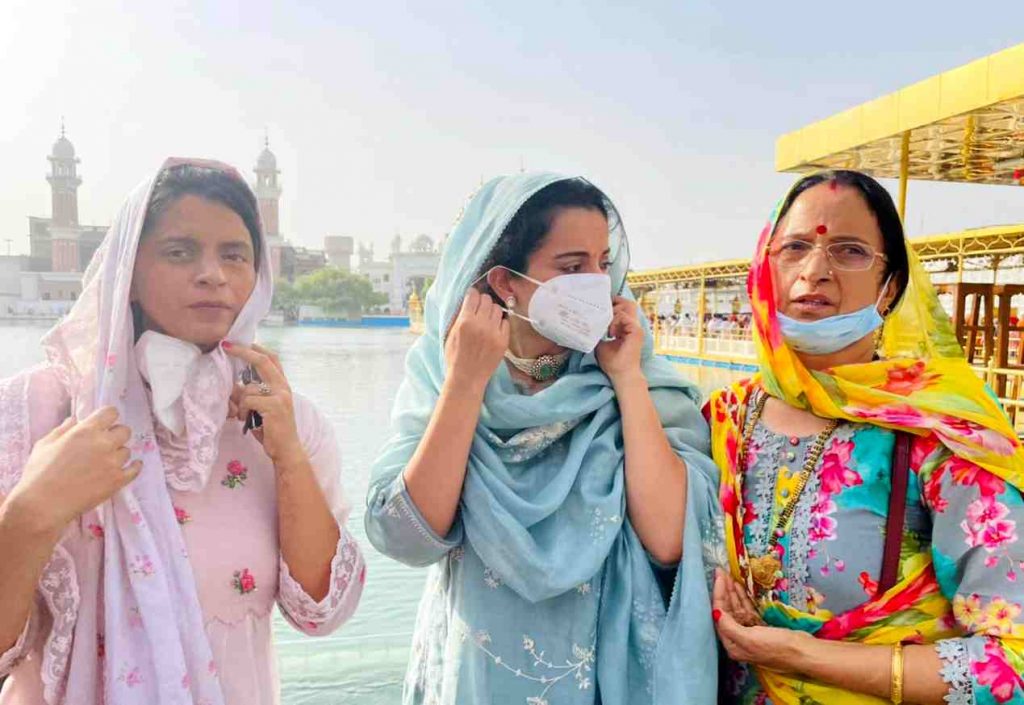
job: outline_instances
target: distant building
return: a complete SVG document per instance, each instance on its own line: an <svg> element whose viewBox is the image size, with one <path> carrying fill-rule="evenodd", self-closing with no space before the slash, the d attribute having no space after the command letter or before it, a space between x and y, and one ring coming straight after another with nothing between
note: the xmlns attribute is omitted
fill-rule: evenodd
<svg viewBox="0 0 1024 705"><path fill-rule="evenodd" d="M375 291L388 296L388 308L393 313L406 313L409 296L414 292L421 295L428 281L432 280L436 273L440 260L440 248L426 235L421 235L414 239L407 250L403 250L400 236L396 235L392 242L391 253L386 261L375 261L373 247L360 246L358 272L368 277Z"/></svg>
<svg viewBox="0 0 1024 705"><path fill-rule="evenodd" d="M280 232L279 221L279 202L282 190L279 180L280 171L277 167L276 156L269 150L269 139L265 137L264 148L258 158L254 171L256 175L256 182L253 187L257 200L266 246L270 256L272 272L275 278L285 277L290 280L295 276L289 276L288 256L282 252L288 246Z"/></svg>
<svg viewBox="0 0 1024 705"><path fill-rule="evenodd" d="M327 266L327 260L324 251L298 247L289 246L290 271L288 272L289 280L293 280L297 278L323 268Z"/></svg>
<svg viewBox="0 0 1024 705"><path fill-rule="evenodd" d="M48 218L29 216L30 259L28 269L35 272L82 273L107 232L107 226L89 226L79 224L77 190L82 181L77 171L79 160L62 124L60 136L54 144L48 159L50 163L50 173L46 176L51 188L51 216ZM76 287L57 287L50 293L71 299L80 293L80 284Z"/></svg>
<svg viewBox="0 0 1024 705"><path fill-rule="evenodd" d="M351 271L351 258L354 253L354 238L345 236L328 236L324 238L324 251L326 256L327 262L330 266L339 268L345 271Z"/></svg>
<svg viewBox="0 0 1024 705"><path fill-rule="evenodd" d="M282 191L276 157L269 147L269 142L265 137L264 148L258 158L254 172L257 178L253 188L257 198L265 239L275 279L293 281L297 278L322 268L329 264L349 270L352 251L352 237L324 237L324 251L291 245L280 231L279 204Z"/></svg>
<svg viewBox="0 0 1024 705"><path fill-rule="evenodd" d="M29 216L30 255L0 255L0 317L14 315L51 317L64 314L81 293L82 274L106 234L108 226L83 225L79 222L78 189L83 180L77 170L80 162L62 124L60 134L47 158L50 164L47 180L51 189L51 217ZM324 251L290 245L281 232L279 207L282 187L276 158L266 137L254 169L256 178L252 186L256 196L267 250L275 278L290 281L331 264L350 272L354 243L352 237L330 236L324 238Z"/></svg>

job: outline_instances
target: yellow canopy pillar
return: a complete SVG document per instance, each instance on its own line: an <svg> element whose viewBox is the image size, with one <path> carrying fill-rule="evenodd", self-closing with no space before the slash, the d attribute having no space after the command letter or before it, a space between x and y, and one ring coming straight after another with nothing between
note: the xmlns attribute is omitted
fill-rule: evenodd
<svg viewBox="0 0 1024 705"><path fill-rule="evenodd" d="M898 204L898 211L901 221L905 223L906 205L907 190L909 171L909 155L910 131L905 131L902 136L901 143L900 174Z"/></svg>

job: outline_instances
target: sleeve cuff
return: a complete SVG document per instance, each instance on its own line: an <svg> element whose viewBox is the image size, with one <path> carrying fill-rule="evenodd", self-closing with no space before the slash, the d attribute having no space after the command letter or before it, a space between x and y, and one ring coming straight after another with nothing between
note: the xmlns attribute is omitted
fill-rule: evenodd
<svg viewBox="0 0 1024 705"><path fill-rule="evenodd" d="M282 554L279 560L279 603L283 613L296 628L307 634L323 634L332 631L351 616L359 601L365 580L365 563L357 542L344 527L339 525L340 536L331 565L328 594L321 601L315 601L292 576Z"/></svg>
<svg viewBox="0 0 1024 705"><path fill-rule="evenodd" d="M943 665L939 673L943 680L949 687L949 692L943 699L952 705L975 705L975 701L972 681L970 677L970 662L966 646L963 639L949 639L936 642L935 649Z"/></svg>

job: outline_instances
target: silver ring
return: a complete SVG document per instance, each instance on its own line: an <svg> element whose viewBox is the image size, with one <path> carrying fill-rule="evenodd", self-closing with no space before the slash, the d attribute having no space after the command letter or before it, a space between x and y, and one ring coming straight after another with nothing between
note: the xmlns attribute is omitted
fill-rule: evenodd
<svg viewBox="0 0 1024 705"><path fill-rule="evenodd" d="M269 385L265 382L260 381L257 386L257 389L260 395L264 396L268 396L272 394L272 391Z"/></svg>

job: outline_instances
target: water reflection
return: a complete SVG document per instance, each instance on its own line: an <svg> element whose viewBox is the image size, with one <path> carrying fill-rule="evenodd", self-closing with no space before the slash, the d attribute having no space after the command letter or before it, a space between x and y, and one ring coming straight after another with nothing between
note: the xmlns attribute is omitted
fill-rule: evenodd
<svg viewBox="0 0 1024 705"><path fill-rule="evenodd" d="M333 421L342 453L343 482L353 508L349 525L367 554L368 578L362 602L354 618L334 636L315 639L296 633L278 617L275 626L284 704L297 705L391 704L398 701L417 606L424 579L424 571L408 568L376 553L365 539L362 522L369 470L376 453L386 439L391 407L403 373L405 354L415 338L403 330L383 330L295 328L262 328L260 341L278 351L293 389L309 398ZM0 377L10 375L44 359L38 343L47 325L0 324L4 355L0 359ZM679 368L707 393L734 380L738 374L717 368Z"/></svg>

